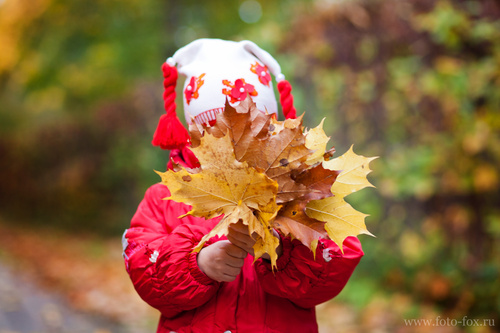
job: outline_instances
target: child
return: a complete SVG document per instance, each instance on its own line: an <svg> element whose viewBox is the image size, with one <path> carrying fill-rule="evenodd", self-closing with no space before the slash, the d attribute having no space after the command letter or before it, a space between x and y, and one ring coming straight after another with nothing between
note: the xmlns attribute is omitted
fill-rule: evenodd
<svg viewBox="0 0 500 333"><path fill-rule="evenodd" d="M255 241L248 234L248 229L242 222L231 225L227 238L211 238L199 253L193 253L192 249L218 222L220 218L210 220L189 216L177 218L191 210L187 205L163 199L171 194L164 184L155 184L148 189L131 222L131 227L124 232L123 240L126 268L137 291L144 300L162 313L157 332L253 332L318 332L314 306L336 296L344 287L363 254L359 241L354 237L348 237L343 244L344 254L331 240L321 239L318 243L315 260L312 252L298 241L275 234L279 239L277 267L274 273L266 255L253 263L252 248ZM222 111L227 98L231 103L237 103L250 95L260 111L277 114L277 104L275 100L270 73L276 77L284 114L288 118L295 118L289 83L285 81L278 64L270 55L249 41L235 42L212 39L202 39L193 42L177 51L163 66L165 91L164 95L166 114L162 116L152 143L171 150L169 168L175 163L192 168L200 165L189 148L189 135L175 114L175 86L177 78L176 65L187 78L183 91L184 108L187 120L213 125L216 114Z"/></svg>

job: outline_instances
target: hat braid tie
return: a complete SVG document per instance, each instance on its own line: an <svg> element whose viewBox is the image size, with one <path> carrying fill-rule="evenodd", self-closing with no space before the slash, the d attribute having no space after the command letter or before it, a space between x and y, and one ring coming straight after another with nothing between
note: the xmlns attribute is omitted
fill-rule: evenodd
<svg viewBox="0 0 500 333"><path fill-rule="evenodd" d="M282 106L282 110L284 115L286 119L296 119L296 110L293 104L293 96L291 93L291 84L286 80L281 80L277 85L280 96L280 102Z"/></svg>
<svg viewBox="0 0 500 333"><path fill-rule="evenodd" d="M164 83L163 81L164 88L163 97L164 103L164 107L167 114L176 114L176 105L175 101L176 97L176 92L175 90L178 77L178 72L176 67L168 65L165 61L162 66L162 70L164 78Z"/></svg>
<svg viewBox="0 0 500 333"><path fill-rule="evenodd" d="M161 116L156 130L154 134L152 144L155 146L159 146L163 149L181 149L190 143L190 137L188 132L182 124L176 114L176 105L175 101L176 97L176 92L175 90L178 76L178 72L175 65L171 65L166 62L162 64L162 68L164 79L164 90L163 97L166 114Z"/></svg>

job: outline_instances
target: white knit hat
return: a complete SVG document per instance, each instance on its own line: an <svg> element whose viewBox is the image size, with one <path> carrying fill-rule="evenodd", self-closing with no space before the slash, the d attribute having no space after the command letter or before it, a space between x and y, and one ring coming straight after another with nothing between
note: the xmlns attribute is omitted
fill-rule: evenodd
<svg viewBox="0 0 500 333"><path fill-rule="evenodd" d="M153 144L158 145L165 149L171 149L189 144L189 136L184 128L181 129L175 121L175 86L177 78L176 64L179 72L187 77L183 89L183 100L185 117L188 124L194 121L201 124L212 125L218 113L222 112L227 99L233 106L246 99L249 94L259 110L277 115L278 109L270 73L274 75L279 83L278 88L280 92L282 105L287 104L289 111L283 107L286 118L295 118L290 84L285 80L278 63L269 53L261 49L251 41L234 42L217 39L199 39L181 48L163 65L165 93L164 97L167 114L163 116L153 139ZM182 129L186 132L181 134Z"/></svg>

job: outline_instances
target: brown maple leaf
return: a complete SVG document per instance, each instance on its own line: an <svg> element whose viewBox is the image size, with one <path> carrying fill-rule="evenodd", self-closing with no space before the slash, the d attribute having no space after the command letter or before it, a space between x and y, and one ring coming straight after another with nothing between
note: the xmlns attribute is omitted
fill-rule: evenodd
<svg viewBox="0 0 500 333"><path fill-rule="evenodd" d="M286 120L283 127L279 131L267 136L265 140L263 139L255 141L241 158L252 166L264 170L267 176L279 183L278 195L276 199L277 203L283 203L292 200L296 197L304 194L308 191L304 186L296 182L292 178L292 172L299 172L308 167L305 163L307 157L311 152L305 145L305 139L302 130L302 116L294 120Z"/></svg>
<svg viewBox="0 0 500 333"><path fill-rule="evenodd" d="M325 229L326 223L310 217L306 214L306 206L309 201L314 200L318 200L333 196L333 194L330 190L336 179L339 173L338 171L326 169L321 163L309 169L306 169L292 178L299 184L308 190L304 194L300 194L293 200L287 203L282 207L273 223L274 227L282 232L286 235L292 235L308 247L314 250L316 240L320 238L329 238Z"/></svg>
<svg viewBox="0 0 500 333"><path fill-rule="evenodd" d="M306 202L313 200L319 200L333 195L331 188L335 182L340 172L340 171L325 168L323 164L321 163L313 167L302 171L293 177L296 183L303 185L308 190L300 199Z"/></svg>
<svg viewBox="0 0 500 333"><path fill-rule="evenodd" d="M329 238L325 228L326 224L325 222L317 220L306 215L305 211L306 203L305 201L296 200L288 203L282 207L277 216L273 222L273 226L285 235L291 235L302 242L306 246L310 248L314 240L321 238Z"/></svg>
<svg viewBox="0 0 500 333"><path fill-rule="evenodd" d="M255 141L266 137L269 130L270 121L272 116L259 111L249 96L236 107L232 107L227 100L223 112L217 115L215 125L208 127L193 122L190 126L190 131L192 143L192 147L197 147L200 143L201 138L205 132L210 134L217 138L224 137L228 132L234 147L234 152L237 160L241 161L243 156L249 147L253 145Z"/></svg>

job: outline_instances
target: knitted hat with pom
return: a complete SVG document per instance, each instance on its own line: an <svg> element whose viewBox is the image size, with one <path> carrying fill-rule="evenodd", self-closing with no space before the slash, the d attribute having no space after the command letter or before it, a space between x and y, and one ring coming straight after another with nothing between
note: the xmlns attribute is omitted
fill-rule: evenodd
<svg viewBox="0 0 500 333"><path fill-rule="evenodd" d="M235 42L216 39L198 39L180 49L162 65L164 80L164 92L163 97L166 114L162 115L152 141L153 145L166 149L182 148L190 144L189 134L176 115L175 89L179 72L186 77L183 92L184 115L188 124L195 122L208 125L213 125L217 114L223 111L227 99L231 105L236 105L250 96L260 111L274 114L278 113L277 105L272 84L272 73L278 82L278 90L280 94L280 100L285 118L296 118L296 111L293 105L293 99L289 82L285 80L278 63L269 53L261 49L255 43L248 41Z"/></svg>

